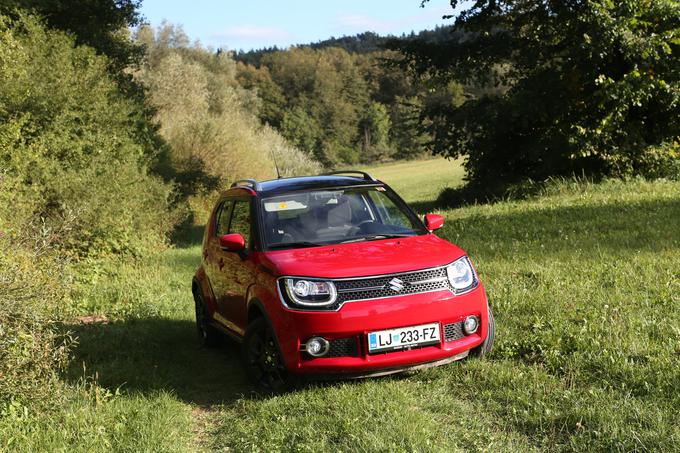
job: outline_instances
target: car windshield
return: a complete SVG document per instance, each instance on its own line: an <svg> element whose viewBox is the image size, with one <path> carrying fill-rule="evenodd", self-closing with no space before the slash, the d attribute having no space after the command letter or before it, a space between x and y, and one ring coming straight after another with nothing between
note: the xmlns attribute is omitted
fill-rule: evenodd
<svg viewBox="0 0 680 453"><path fill-rule="evenodd" d="M350 188L339 190L324 190L300 192L262 199L263 220L267 249L279 249L365 241L396 237L403 237L428 233L419 220L396 195L383 186L372 187Z"/></svg>

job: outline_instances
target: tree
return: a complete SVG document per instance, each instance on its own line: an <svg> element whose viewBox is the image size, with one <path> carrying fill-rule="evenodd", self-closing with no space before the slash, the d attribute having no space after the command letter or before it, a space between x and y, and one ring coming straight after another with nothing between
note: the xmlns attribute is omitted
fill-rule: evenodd
<svg viewBox="0 0 680 453"><path fill-rule="evenodd" d="M452 0L451 7L464 7L454 23L458 32L447 41L431 42L416 39L391 45L408 55L404 63L420 74L482 86L506 86L494 94L473 97L460 106L439 104L425 108L422 115L429 120L436 152L453 157L467 155L468 180L481 187L499 187L525 178L542 179L550 176L584 172L592 174L622 174L643 172L648 157L656 147L673 140L680 129L680 61L677 57L680 44L680 4L675 0L584 0L562 1L532 0L477 0L468 4Z"/></svg>
<svg viewBox="0 0 680 453"><path fill-rule="evenodd" d="M169 145L169 167L174 170L181 194L191 196L215 189L220 185L245 177L266 178L275 176L274 155L282 174L313 173L319 170L318 164L296 148L292 147L273 129L261 125L256 115L255 107L259 102L254 92L243 88L237 80L237 74L242 74L229 53L206 50L199 45L190 45L181 27L164 24L156 30L143 27L136 34L147 50L146 63L135 76L146 87L149 102L156 109L155 119L160 126L159 133Z"/></svg>
<svg viewBox="0 0 680 453"><path fill-rule="evenodd" d="M97 53L107 55L112 69L117 72L130 65L139 61L143 54L143 50L129 39L129 28L139 25L142 21L138 9L142 0L4 0L0 9L0 13L15 13L19 10L30 12L44 18L49 27L70 33L75 36L77 45L87 45L95 49Z"/></svg>
<svg viewBox="0 0 680 453"><path fill-rule="evenodd" d="M384 105L376 102L371 102L365 111L359 125L362 132L362 143L363 159L369 162L382 159L389 156L389 151L388 143L391 124L387 109Z"/></svg>

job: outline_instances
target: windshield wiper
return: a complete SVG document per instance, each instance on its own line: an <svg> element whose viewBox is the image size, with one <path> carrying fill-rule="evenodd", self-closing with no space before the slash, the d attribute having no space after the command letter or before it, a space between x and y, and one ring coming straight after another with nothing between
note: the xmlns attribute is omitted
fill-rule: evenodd
<svg viewBox="0 0 680 453"><path fill-rule="evenodd" d="M343 241L340 243L346 243L377 240L384 239L397 238L410 237L415 235L413 234L378 234L380 235L375 235L356 238Z"/></svg>
<svg viewBox="0 0 680 453"><path fill-rule="evenodd" d="M286 242L282 243L272 244L268 246L269 249L292 248L311 247L315 247L325 245L323 244L306 241L300 241L298 242Z"/></svg>

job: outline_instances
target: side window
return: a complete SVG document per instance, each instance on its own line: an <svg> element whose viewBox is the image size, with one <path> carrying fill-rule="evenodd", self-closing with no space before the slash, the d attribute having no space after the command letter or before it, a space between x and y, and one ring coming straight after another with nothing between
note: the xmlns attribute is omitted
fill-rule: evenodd
<svg viewBox="0 0 680 453"><path fill-rule="evenodd" d="M247 201L236 201L232 212L231 221L229 228L229 233L239 233L244 237L247 247L250 243L251 224L250 219L250 203Z"/></svg>
<svg viewBox="0 0 680 453"><path fill-rule="evenodd" d="M216 227L215 231L216 236L222 236L228 234L229 222L231 212L233 205L232 200L223 202L218 211L216 217Z"/></svg>

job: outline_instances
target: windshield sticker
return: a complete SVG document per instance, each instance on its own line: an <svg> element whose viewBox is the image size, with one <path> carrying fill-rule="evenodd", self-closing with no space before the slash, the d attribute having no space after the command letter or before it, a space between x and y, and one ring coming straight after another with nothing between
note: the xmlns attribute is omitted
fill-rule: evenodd
<svg viewBox="0 0 680 453"><path fill-rule="evenodd" d="M289 200L287 201L272 201L264 203L265 211L270 212L276 212L293 210L297 210L306 209L307 205L295 200Z"/></svg>

